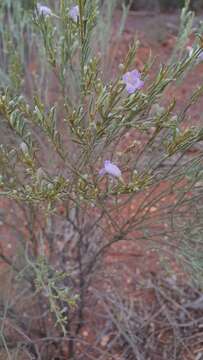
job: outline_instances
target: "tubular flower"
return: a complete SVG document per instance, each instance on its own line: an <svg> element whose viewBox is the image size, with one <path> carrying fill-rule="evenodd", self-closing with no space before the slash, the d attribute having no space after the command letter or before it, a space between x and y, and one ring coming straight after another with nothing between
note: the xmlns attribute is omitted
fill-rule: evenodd
<svg viewBox="0 0 203 360"><path fill-rule="evenodd" d="M77 22L77 20L79 16L79 7L77 4L76 6L72 6L69 12L69 14L73 21Z"/></svg>
<svg viewBox="0 0 203 360"><path fill-rule="evenodd" d="M122 174L121 175L121 171L118 166L114 164L109 160L105 160L104 163L104 164L103 168L99 171L99 175L102 176L106 174L106 173L114 177L116 177L120 178Z"/></svg>
<svg viewBox="0 0 203 360"><path fill-rule="evenodd" d="M43 17L51 16L52 14L52 12L50 8L44 5L42 5L38 3L37 6L37 11L40 16L45 16Z"/></svg>
<svg viewBox="0 0 203 360"><path fill-rule="evenodd" d="M133 71L125 73L122 78L123 81L126 85L126 89L129 94L131 94L135 92L137 90L141 89L144 85L144 81L141 80L141 74L139 71L135 70L133 70Z"/></svg>

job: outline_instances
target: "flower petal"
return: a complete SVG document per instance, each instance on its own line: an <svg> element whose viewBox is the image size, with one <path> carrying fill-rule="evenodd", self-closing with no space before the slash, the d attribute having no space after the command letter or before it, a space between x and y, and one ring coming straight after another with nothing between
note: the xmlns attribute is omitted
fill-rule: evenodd
<svg viewBox="0 0 203 360"><path fill-rule="evenodd" d="M121 177L122 173L121 175L121 170L119 169L117 165L113 164L111 161L107 160L104 163L104 167L106 172L110 175L114 176L115 177Z"/></svg>
<svg viewBox="0 0 203 360"><path fill-rule="evenodd" d="M102 168L99 172L99 176L104 176L106 172L105 168Z"/></svg>
<svg viewBox="0 0 203 360"><path fill-rule="evenodd" d="M144 81L140 80L138 80L137 84L136 89L141 89L144 85Z"/></svg>
<svg viewBox="0 0 203 360"><path fill-rule="evenodd" d="M134 70L130 72L131 76L131 80L134 81L136 81L141 78L141 74L138 70Z"/></svg>
<svg viewBox="0 0 203 360"><path fill-rule="evenodd" d="M141 89L144 85L144 81L141 80L141 73L137 70L136 69L129 72L125 73L122 78L124 82L126 85L126 89L129 94L131 94L135 92L137 90Z"/></svg>
<svg viewBox="0 0 203 360"><path fill-rule="evenodd" d="M48 16L51 16L52 14L52 12L50 8L44 5L42 5L38 3L37 6L37 10L39 15L42 16L46 16L44 17Z"/></svg>
<svg viewBox="0 0 203 360"><path fill-rule="evenodd" d="M131 83L127 83L126 85L126 89L129 94L131 94L135 92L136 91L136 87L135 86L130 84Z"/></svg>
<svg viewBox="0 0 203 360"><path fill-rule="evenodd" d="M77 22L77 20L79 16L79 7L77 4L76 6L72 6L69 12L69 14L73 21Z"/></svg>
<svg viewBox="0 0 203 360"><path fill-rule="evenodd" d="M122 80L126 83L130 82L130 72L125 73L122 77Z"/></svg>

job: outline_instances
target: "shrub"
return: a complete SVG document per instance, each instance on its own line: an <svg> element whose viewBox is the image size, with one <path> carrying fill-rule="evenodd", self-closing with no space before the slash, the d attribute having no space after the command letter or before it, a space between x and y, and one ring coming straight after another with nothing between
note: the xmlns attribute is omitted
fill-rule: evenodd
<svg viewBox="0 0 203 360"><path fill-rule="evenodd" d="M91 285L95 284L98 269L105 266L104 255L111 246L122 241L141 242L145 248L159 245L159 251L164 252L164 248L173 255L179 255L179 246L188 217L195 219L191 210L192 206L198 209L197 196L201 196L201 187L196 186L202 179L202 151L190 159L187 154L203 139L202 127L184 126L189 108L198 101L203 91L202 85L195 89L181 110L177 106L175 97L164 102L167 88L179 83L200 60L202 52L201 34L197 38L189 56L186 47L188 36L191 32L193 14L188 10L188 1L182 13L182 29L172 58L155 73L151 56L141 70L133 69L139 42L135 40L122 63L118 67L115 77L107 80L100 68L106 64L99 50L104 49L109 38L110 22L115 3L106 2L101 9L96 0L79 0L75 4L67 0L62 0L59 7L51 2L48 8L34 2L34 8L24 9L19 5L19 13L25 21L25 26L14 15L13 4L3 4L3 24L7 30L2 33L2 37L8 33L11 38L3 42L3 51L10 43L15 49L19 66L12 67L12 71L7 65L13 55L13 50L7 51L4 72L8 78L1 89L0 102L1 123L8 133L13 134L11 144L6 142L0 149L0 195L5 199L10 199L16 219L19 238L15 245L17 253L9 257L2 250L1 259L12 268L9 279L15 286L15 294L6 303L2 301L2 343L9 355L12 347L32 356L49 359L51 355L61 359L68 354L70 358L77 355L76 340L80 342L80 334L85 321L85 308ZM26 68L27 63L21 53L19 39L24 40L34 61L30 92L22 82L22 74L29 76L30 70ZM12 319L12 327L19 335L11 338L6 318ZM19 38L11 30L14 19L19 28ZM50 92L51 78L54 82L54 93ZM125 138L130 134L133 140L128 143ZM8 13L13 21L7 23ZM124 6L124 22L127 10ZM162 226L163 221L167 228Z"/></svg>

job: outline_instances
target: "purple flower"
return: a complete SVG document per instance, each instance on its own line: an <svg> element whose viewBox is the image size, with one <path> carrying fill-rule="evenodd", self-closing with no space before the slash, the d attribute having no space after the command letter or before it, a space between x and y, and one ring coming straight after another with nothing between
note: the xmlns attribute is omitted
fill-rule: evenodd
<svg viewBox="0 0 203 360"><path fill-rule="evenodd" d="M133 71L125 73L122 78L124 82L126 85L126 89L129 94L131 94L135 92L137 90L141 89L144 85L144 81L141 80L141 74L139 71L135 70L133 70Z"/></svg>
<svg viewBox="0 0 203 360"><path fill-rule="evenodd" d="M106 173L114 177L116 177L120 178L121 176L121 170L114 164L109 160L105 160L104 163L104 167L99 171L99 175L102 176L106 174Z"/></svg>
<svg viewBox="0 0 203 360"><path fill-rule="evenodd" d="M76 6L72 6L69 12L69 14L73 21L77 22L77 20L79 16L79 7L77 4Z"/></svg>
<svg viewBox="0 0 203 360"><path fill-rule="evenodd" d="M37 6L37 11L40 16L46 16L44 17L51 16L52 14L52 12L50 8L46 6L42 5L38 3Z"/></svg>

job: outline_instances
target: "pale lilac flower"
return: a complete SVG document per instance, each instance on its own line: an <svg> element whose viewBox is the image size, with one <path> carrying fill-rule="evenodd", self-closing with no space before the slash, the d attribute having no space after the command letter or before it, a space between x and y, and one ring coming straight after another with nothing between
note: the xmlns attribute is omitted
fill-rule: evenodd
<svg viewBox="0 0 203 360"><path fill-rule="evenodd" d="M118 166L114 164L109 160L105 160L104 163L104 167L99 171L99 175L102 176L106 174L106 173L114 177L116 177L120 178L121 176L121 171L118 167Z"/></svg>
<svg viewBox="0 0 203 360"><path fill-rule="evenodd" d="M141 80L141 74L139 71L135 70L133 70L133 71L125 73L122 78L124 82L126 85L126 89L129 94L131 94L135 92L137 90L141 89L144 85L144 81Z"/></svg>
<svg viewBox="0 0 203 360"><path fill-rule="evenodd" d="M51 16L52 14L52 12L50 8L44 5L42 5L38 3L37 6L37 11L40 16L45 16L43 17Z"/></svg>
<svg viewBox="0 0 203 360"><path fill-rule="evenodd" d="M77 22L77 20L79 16L79 7L77 4L76 6L72 6L69 12L69 14L73 21Z"/></svg>

